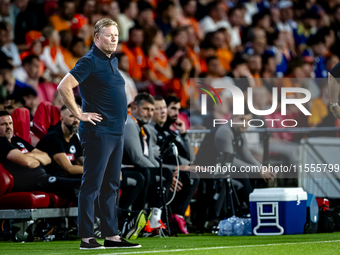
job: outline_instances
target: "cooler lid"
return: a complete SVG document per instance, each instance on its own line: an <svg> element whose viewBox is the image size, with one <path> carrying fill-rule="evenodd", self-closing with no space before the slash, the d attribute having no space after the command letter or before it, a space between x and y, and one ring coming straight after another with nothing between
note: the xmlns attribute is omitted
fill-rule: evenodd
<svg viewBox="0 0 340 255"><path fill-rule="evenodd" d="M254 189L254 191L250 194L249 199L250 202L273 201L296 201L307 200L307 192L306 192L301 188L264 188L260 189Z"/></svg>

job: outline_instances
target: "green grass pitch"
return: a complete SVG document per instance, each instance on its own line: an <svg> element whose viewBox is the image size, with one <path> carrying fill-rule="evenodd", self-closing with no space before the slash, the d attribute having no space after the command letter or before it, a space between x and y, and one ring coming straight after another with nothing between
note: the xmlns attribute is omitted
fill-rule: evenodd
<svg viewBox="0 0 340 255"><path fill-rule="evenodd" d="M0 242L0 255L24 254L33 254L37 255L44 254L54 255L61 254L214 254L234 254L232 255L245 254L265 255L267 254L284 255L288 254L297 255L307 254L310 255L315 254L319 255L324 254L340 254L340 232L327 234L297 235L269 236L231 237L221 237L213 234L195 235L180 235L179 237L163 238L140 238L134 241L141 244L143 248L135 249L111 249L92 251L87 251L79 250L80 241L63 241L41 242L24 243L4 242ZM103 244L103 239L98 241Z"/></svg>

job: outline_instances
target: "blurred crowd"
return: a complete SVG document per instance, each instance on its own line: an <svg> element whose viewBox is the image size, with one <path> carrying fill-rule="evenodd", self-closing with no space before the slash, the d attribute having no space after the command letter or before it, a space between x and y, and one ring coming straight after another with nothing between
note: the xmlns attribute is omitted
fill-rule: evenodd
<svg viewBox="0 0 340 255"><path fill-rule="evenodd" d="M106 17L113 19L118 24L120 44L115 54L119 61L119 68L126 81L127 102L131 102L139 92L147 92L153 95L181 97L181 109L188 109L190 105L190 78L233 78L236 85L246 92L246 87L256 87L254 103L261 109L271 108L272 87L305 87L312 92L312 100L307 106L313 115L300 122L302 126L335 126L335 119L331 118L326 80L328 71L339 61L340 48L336 47L340 39L340 0L277 1L273 0L214 1L208 0L141 0L137 1L91 0L0 0L0 103L7 107L13 107L14 101L5 98L12 94L24 100L24 106L29 109L32 117L39 103L49 101L58 107L62 104L56 89L61 79L93 45L94 24L100 19ZM218 115L230 116L232 105L231 101L227 96L225 107L216 111ZM248 82L235 82L240 78L247 78ZM292 107L291 114L295 114L296 110Z"/></svg>

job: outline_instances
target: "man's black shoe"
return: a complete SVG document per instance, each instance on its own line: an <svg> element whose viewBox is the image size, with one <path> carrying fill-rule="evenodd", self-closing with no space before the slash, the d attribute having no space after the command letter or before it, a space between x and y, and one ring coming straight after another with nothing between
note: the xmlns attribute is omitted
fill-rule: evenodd
<svg viewBox="0 0 340 255"><path fill-rule="evenodd" d="M82 250L90 250L101 249L105 249L105 247L97 242L95 239L91 239L90 238L89 243L87 243L83 241L81 241L80 248Z"/></svg>
<svg viewBox="0 0 340 255"><path fill-rule="evenodd" d="M138 244L130 243L125 240L121 238L119 239L122 241L118 242L116 241L106 240L104 241L104 245L105 249L123 248L141 248L142 246Z"/></svg>

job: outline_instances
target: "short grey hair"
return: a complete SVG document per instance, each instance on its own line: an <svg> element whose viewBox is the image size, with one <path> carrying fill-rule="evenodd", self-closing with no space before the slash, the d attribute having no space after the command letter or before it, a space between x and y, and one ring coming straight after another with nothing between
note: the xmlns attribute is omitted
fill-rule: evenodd
<svg viewBox="0 0 340 255"><path fill-rule="evenodd" d="M94 31L94 35L96 35L96 34L101 32L101 30L103 27L116 26L118 29L118 24L114 21L111 19L107 18L103 18L96 22Z"/></svg>

